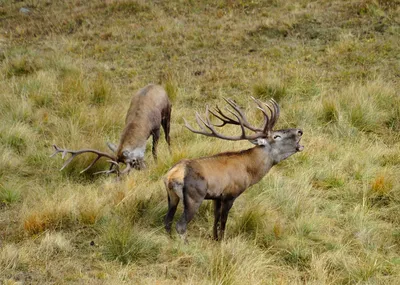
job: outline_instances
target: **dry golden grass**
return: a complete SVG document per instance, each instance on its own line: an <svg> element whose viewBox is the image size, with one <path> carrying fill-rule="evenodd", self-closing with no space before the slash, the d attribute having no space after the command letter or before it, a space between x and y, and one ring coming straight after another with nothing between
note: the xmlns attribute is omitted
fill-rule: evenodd
<svg viewBox="0 0 400 285"><path fill-rule="evenodd" d="M399 39L400 3L396 0L281 1L128 1L122 0L100 1L6 1L0 4L0 118L0 281L5 284L319 284L398 284L400 280L400 124ZM173 164L184 158L192 158L251 147L247 142L233 143L194 135L183 127L183 117L194 123L194 112L223 102L222 97L231 97L246 109L252 122L261 119L249 98L250 94L266 101L273 96L283 108L277 128L299 127L303 129L305 150L273 168L263 180L237 199L228 219L226 240L218 243L211 240L213 212L211 203L204 203L189 228L189 245L184 245L174 233L171 240L164 232L162 221L168 207L162 177ZM89 147L107 151L106 141L118 142L131 94L150 82L163 84L173 103L171 132L172 153L161 136L158 162L147 155L148 168L117 181L112 177L92 176L93 172L105 169L108 164L103 160L88 174L78 174L91 160L90 155L81 157L60 173L61 157L49 158L53 144L74 149ZM28 13L19 12L22 7L30 9ZM235 128L225 130L233 134Z"/></svg>

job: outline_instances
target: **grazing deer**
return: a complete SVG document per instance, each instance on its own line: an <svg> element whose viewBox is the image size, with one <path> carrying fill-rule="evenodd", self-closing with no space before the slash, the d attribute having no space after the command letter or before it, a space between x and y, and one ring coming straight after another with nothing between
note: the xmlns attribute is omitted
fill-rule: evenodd
<svg viewBox="0 0 400 285"><path fill-rule="evenodd" d="M262 127L255 127L250 124L240 107L231 99L224 99L232 109L228 109L231 116L226 115L217 106L215 110L210 110L206 107L205 120L196 112L196 120L201 130L194 129L185 121L185 126L194 133L231 141L248 140L257 146L243 151L221 153L213 156L195 159L185 159L179 162L169 170L164 180L168 196L168 210L164 221L166 231L171 234L172 221L180 199L183 199L184 211L176 226L177 233L186 241L186 235L187 225L193 218L204 198L214 200L214 217L213 236L214 240L223 239L228 214L236 198L251 186L259 182L274 165L294 154L304 149L299 143L303 133L301 129L294 129L272 130L279 117L280 110L278 105L272 98L269 105L253 98L258 108L263 114L264 122ZM215 127L222 127L226 125L239 125L241 129L241 134L237 136L229 136L219 133ZM219 125L212 123L209 113L221 121ZM246 128L254 133L249 135L245 133ZM220 222L219 235L217 231Z"/></svg>
<svg viewBox="0 0 400 285"><path fill-rule="evenodd" d="M150 84L137 92L132 98L131 103L126 116L125 127L122 133L118 148L115 144L107 143L109 147L116 155L113 155L95 150L91 149L84 149L76 151L65 149L61 149L54 144L55 152L52 156L62 152L63 159L68 152L72 156L66 161L60 170L64 169L75 157L83 153L93 153L98 155L88 167L80 172L84 172L90 168L102 157L108 158L111 165L109 170L101 171L95 173L117 173L117 175L127 173L133 168L140 169L144 167L144 155L148 138L152 135L153 139L152 152L154 159L157 160L157 146L160 135L160 128L163 127L168 146L170 146L170 138L169 134L170 130L171 103L166 92L161 86ZM123 171L120 171L119 163L123 163L127 166Z"/></svg>

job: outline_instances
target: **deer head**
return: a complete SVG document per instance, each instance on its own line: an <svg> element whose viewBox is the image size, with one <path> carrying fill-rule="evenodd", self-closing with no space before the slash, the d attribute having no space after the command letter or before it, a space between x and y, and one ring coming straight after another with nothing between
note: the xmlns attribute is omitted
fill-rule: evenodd
<svg viewBox="0 0 400 285"><path fill-rule="evenodd" d="M196 130L185 120L185 126L190 130L195 133L227 140L237 141L240 140L247 140L256 145L264 147L270 154L273 159L275 164L287 158L297 152L302 151L304 147L299 144L303 132L299 129L295 129L273 130L280 114L280 109L275 100L271 99L269 104L263 102L253 97L251 97L256 104L258 109L262 112L264 120L262 127L256 127L250 124L244 113L238 105L231 99L224 99L232 109L227 109L230 115L225 114L218 106L213 110L209 110L208 106L206 107L205 118L201 117L197 111L195 115L197 123L201 130ZM226 125L239 125L241 129L241 134L237 136L226 136L217 131L216 127L222 127ZM222 123L219 124L212 124L210 117L210 113ZM246 134L246 130L253 132L253 134Z"/></svg>

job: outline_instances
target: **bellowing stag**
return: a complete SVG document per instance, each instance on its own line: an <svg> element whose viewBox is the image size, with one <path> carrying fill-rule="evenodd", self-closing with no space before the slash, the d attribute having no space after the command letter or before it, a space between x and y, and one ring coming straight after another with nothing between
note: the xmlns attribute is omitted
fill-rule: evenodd
<svg viewBox="0 0 400 285"><path fill-rule="evenodd" d="M232 100L224 99L232 109L228 109L230 115L224 114L218 106L213 110L206 108L205 119L196 112L196 120L201 130L194 129L185 121L185 126L194 133L230 141L248 140L257 146L243 151L221 153L213 156L195 159L185 159L179 162L168 171L164 180L168 196L168 211L164 220L166 230L170 235L172 223L179 201L183 200L184 211L176 226L177 233L186 241L187 224L192 220L204 199L210 199L214 201L214 215L213 236L214 240L223 239L228 215L235 199L251 186L259 182L274 165L303 149L299 143L303 133L301 129L294 129L272 130L279 117L280 111L278 104L272 98L269 105L253 98L258 108L263 114L264 120L262 127L251 126L241 108ZM222 127L226 125L239 125L242 133L236 136L229 136L219 133L215 127ZM212 123L209 113L222 122L219 125ZM254 134L246 134L246 129L252 131Z"/></svg>
<svg viewBox="0 0 400 285"><path fill-rule="evenodd" d="M157 146L160 135L160 128L163 127L168 146L170 146L170 138L169 134L170 130L171 103L166 92L161 86L151 84L139 90L139 91L133 96L126 116L125 127L122 133L118 147L112 143L108 143L109 148L114 152L114 155L91 149L84 149L76 151L65 149L61 149L54 144L55 152L52 156L62 152L63 159L68 153L72 155L64 164L61 169L63 169L77 156L84 153L93 153L98 155L88 167L80 172L84 172L90 168L102 157L106 157L111 164L109 170L101 171L96 173L117 173L117 175L127 173L133 168L140 169L144 166L144 158L147 140L151 135L153 139L152 152L155 161L157 158ZM119 162L125 164L126 168L120 172Z"/></svg>

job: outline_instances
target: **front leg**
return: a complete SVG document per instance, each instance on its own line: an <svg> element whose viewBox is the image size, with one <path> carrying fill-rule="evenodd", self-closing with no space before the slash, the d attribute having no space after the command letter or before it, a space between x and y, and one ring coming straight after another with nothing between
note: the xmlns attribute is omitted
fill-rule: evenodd
<svg viewBox="0 0 400 285"><path fill-rule="evenodd" d="M226 223L229 211L231 208L235 199L233 198L234 199L224 200L222 201L221 212L221 218L220 235L220 240L222 240L224 239L224 235Z"/></svg>
<svg viewBox="0 0 400 285"><path fill-rule="evenodd" d="M218 225L220 220L221 214L221 200L215 200L213 201L214 207L214 221L213 232L213 236L214 240L218 240Z"/></svg>

